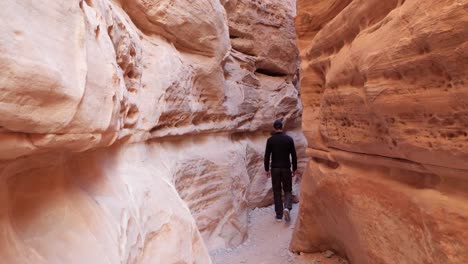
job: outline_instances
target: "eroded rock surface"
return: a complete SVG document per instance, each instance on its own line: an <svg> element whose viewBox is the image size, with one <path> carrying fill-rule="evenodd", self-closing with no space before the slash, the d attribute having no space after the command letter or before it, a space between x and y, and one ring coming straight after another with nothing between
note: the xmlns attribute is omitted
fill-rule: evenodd
<svg viewBox="0 0 468 264"><path fill-rule="evenodd" d="M332 248L346 256L354 263L463 263L468 261L467 249L468 211L467 203L468 185L468 107L466 103L468 96L468 32L467 1L353 1L298 1L298 15L296 20L301 58L301 91L304 107L303 127L309 144L308 154L315 159L309 163L301 194L301 212L291 248L297 251L317 251Z"/></svg>
<svg viewBox="0 0 468 264"><path fill-rule="evenodd" d="M295 42L293 1L167 1L145 0L123 1L100 0L58 1L47 3L6 0L0 3L0 13L3 25L0 29L0 256L7 263L209 263L208 250L239 245L247 236L246 221L249 209L270 203L269 183L262 169L263 149L274 119L283 118L298 147L301 167L306 164L305 139L300 131L302 109L297 86L298 53Z"/></svg>

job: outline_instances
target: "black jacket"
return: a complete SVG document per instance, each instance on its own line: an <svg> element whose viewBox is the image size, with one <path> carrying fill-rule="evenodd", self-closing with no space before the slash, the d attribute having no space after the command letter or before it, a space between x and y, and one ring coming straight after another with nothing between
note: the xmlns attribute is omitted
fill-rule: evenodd
<svg viewBox="0 0 468 264"><path fill-rule="evenodd" d="M281 132L277 132L268 139L266 146L264 161L264 166L266 171L269 171L270 165L270 154L271 156L271 168L291 168L290 156L291 156L292 162L293 171L297 171L297 159L294 141L291 137Z"/></svg>

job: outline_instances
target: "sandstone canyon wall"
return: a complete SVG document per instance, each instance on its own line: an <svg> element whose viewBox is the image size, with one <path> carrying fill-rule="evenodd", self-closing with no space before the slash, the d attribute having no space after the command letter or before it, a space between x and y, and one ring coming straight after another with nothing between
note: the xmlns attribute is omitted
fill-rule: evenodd
<svg viewBox="0 0 468 264"><path fill-rule="evenodd" d="M300 129L302 108L297 87L298 55L295 38L293 1L207 0L188 1L176 0L97 0L23 1L7 0L0 3L0 200L0 259L5 263L211 263L207 251L237 245L247 237L248 209L271 203L269 180L265 178L262 166L264 145L274 119L282 118L297 144L302 168L306 164L305 139Z"/></svg>
<svg viewBox="0 0 468 264"><path fill-rule="evenodd" d="M332 248L355 263L468 263L468 84L468 1L443 0L439 1L423 0L353 0L313 1L299 0L296 22L301 59L301 94L304 106L303 127L309 146L306 153L313 158L309 163L301 187L301 204L300 213L291 245L292 250L309 252Z"/></svg>

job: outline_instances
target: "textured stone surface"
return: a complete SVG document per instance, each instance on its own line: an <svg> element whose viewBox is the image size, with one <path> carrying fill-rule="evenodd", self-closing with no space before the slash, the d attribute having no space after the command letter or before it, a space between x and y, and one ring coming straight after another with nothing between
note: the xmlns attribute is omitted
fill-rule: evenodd
<svg viewBox="0 0 468 264"><path fill-rule="evenodd" d="M298 1L298 16L296 20L301 58L301 94L304 106L303 127L310 148L307 153L314 158L309 164L301 194L302 204L300 217L291 247L298 251L316 251L332 247L355 263L463 263L468 261L465 249L468 245L467 235L468 151L468 86L468 30L467 1L340 1Z"/></svg>
<svg viewBox="0 0 468 264"><path fill-rule="evenodd" d="M249 209L271 203L270 185L262 169L263 149L274 119L283 118L298 147L301 168L305 166L305 139L300 131L302 107L297 86L298 52L295 44L294 1L169 1L147 0L118 1L102 0L58 1L47 3L6 0L0 3L0 13L3 25L0 29L0 249L0 257L11 263L210 263L207 250L236 246L247 237L246 220Z"/></svg>
<svg viewBox="0 0 468 264"><path fill-rule="evenodd" d="M268 1L230 0L224 4L228 13L229 25L229 32L233 48L247 54L253 55L257 57L256 63L257 71L263 73L268 73L274 75L295 75L297 68L297 49L295 41L295 31L292 16L294 13L293 9L289 1Z"/></svg>

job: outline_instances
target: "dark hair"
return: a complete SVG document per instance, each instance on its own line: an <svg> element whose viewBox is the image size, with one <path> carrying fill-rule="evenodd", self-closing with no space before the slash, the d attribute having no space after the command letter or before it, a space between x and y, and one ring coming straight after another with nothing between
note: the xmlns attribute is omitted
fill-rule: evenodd
<svg viewBox="0 0 468 264"><path fill-rule="evenodd" d="M282 129L283 128L283 124L281 120L276 120L273 125L274 128L278 130L278 129Z"/></svg>

